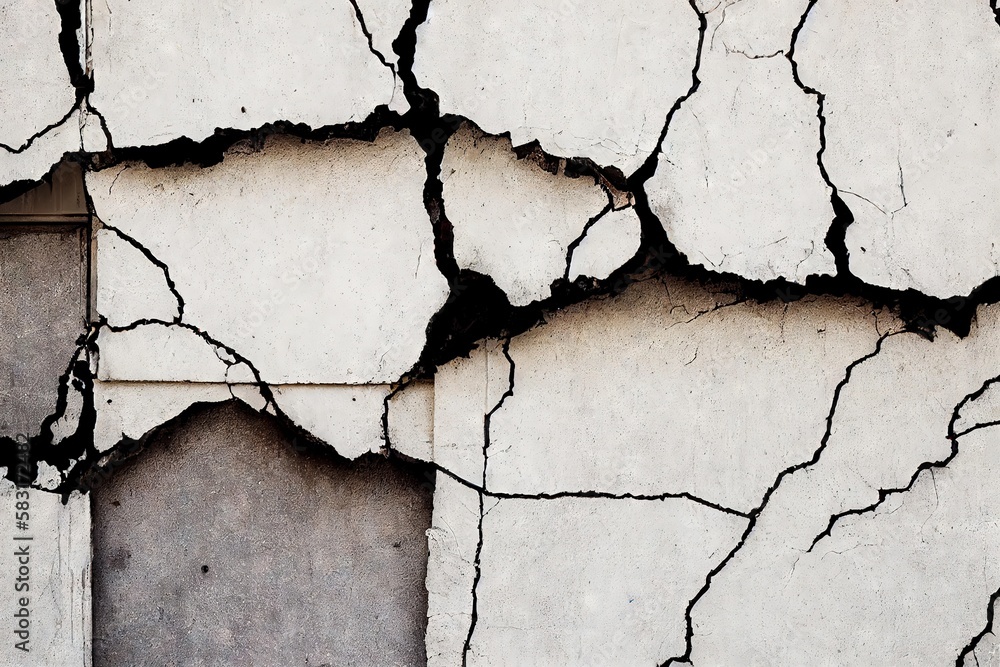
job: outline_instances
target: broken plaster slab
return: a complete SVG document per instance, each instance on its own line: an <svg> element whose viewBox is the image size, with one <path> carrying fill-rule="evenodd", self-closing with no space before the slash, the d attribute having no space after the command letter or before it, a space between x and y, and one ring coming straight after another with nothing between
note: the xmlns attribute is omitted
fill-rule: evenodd
<svg viewBox="0 0 1000 667"><path fill-rule="evenodd" d="M179 317L179 302L169 288L163 269L153 264L137 247L111 229L99 229L96 234L97 253L97 272L100 279L97 286L97 309L99 314L105 316L112 327L125 327L143 319L154 319L170 322Z"/></svg>
<svg viewBox="0 0 1000 667"><path fill-rule="evenodd" d="M182 327L159 324L141 324L132 329L120 331L102 330L97 339L99 354L97 378L107 381L131 381L225 383L227 379L228 359L224 350L209 343L192 330Z"/></svg>
<svg viewBox="0 0 1000 667"><path fill-rule="evenodd" d="M185 304L184 319L247 357L270 384L375 384L393 382L412 367L423 349L427 321L446 301L449 286L435 264L433 231L423 205L424 155L408 133L384 130L373 143L351 140L307 142L281 136L270 138L260 152L237 145L222 163L205 169L193 166L157 169L131 164L86 175L98 217L138 242L166 266ZM168 366L146 370L158 379L193 380ZM141 303L147 287L138 285L132 298ZM130 299L124 294L115 302L124 308ZM128 375L117 379L155 379Z"/></svg>
<svg viewBox="0 0 1000 667"><path fill-rule="evenodd" d="M641 238L641 222L632 207L605 213L587 230L580 243L572 251L568 274L569 282L574 282L581 277L603 280L631 259L639 249Z"/></svg>
<svg viewBox="0 0 1000 667"><path fill-rule="evenodd" d="M515 366L513 394L491 418L487 487L493 492L520 493L596 492L655 496L684 492L741 512L752 509L782 468L808 458L822 440L834 390L849 363L872 350L879 336L878 319L868 303L810 297L791 304L735 302L733 296L713 294L695 283L649 281L633 285L621 296L574 306L554 315L547 324L512 339L509 350Z"/></svg>
<svg viewBox="0 0 1000 667"><path fill-rule="evenodd" d="M609 207L609 195L590 177L569 178L561 174L550 174L529 159L517 159L507 139L487 136L465 124L453 135L446 146L441 171L446 214L454 229L454 255L459 267L490 276L505 293L512 305L521 306L549 297L551 283L565 275L568 247L583 231L588 221Z"/></svg>
<svg viewBox="0 0 1000 667"><path fill-rule="evenodd" d="M92 4L92 60L96 78L91 100L105 118L116 146L140 146L161 144L184 136L197 142L212 135L216 128L250 129L281 120L317 127L362 121L377 107L393 101L394 74L371 50L349 0L269 2L265 0L205 4L196 0L149 5L117 0Z"/></svg>
<svg viewBox="0 0 1000 667"><path fill-rule="evenodd" d="M10 152L19 150L47 128L59 123L74 107L76 96L60 47L61 20L55 2L26 2L15 0L3 0L0 4L0 41L3 45L5 55L0 66L0 90L4 90L4 103L0 116L0 177L4 176L5 165L11 158ZM19 179L3 178L1 185Z"/></svg>
<svg viewBox="0 0 1000 667"><path fill-rule="evenodd" d="M7 638L0 646L0 664L24 667L90 667L92 639L91 620L91 521L89 496L73 493L65 505L59 496L32 489L18 489L6 479L0 479L0 503L3 507L0 534L4 541L0 564L8 591L0 600L0 611L8 624ZM25 638L15 635L22 609L27 609L28 628L26 652L16 647ZM15 522L16 502L26 502L28 518L24 529ZM27 607L19 603L27 599Z"/></svg>
<svg viewBox="0 0 1000 667"><path fill-rule="evenodd" d="M583 664L612 665L652 665L685 643L684 608L704 581L705 573L717 564L733 546L746 525L746 519L719 512L686 500L615 500L600 498L566 498L555 500L501 500L484 515L480 579L476 588L478 617L468 653L468 665Z"/></svg>
<svg viewBox="0 0 1000 667"><path fill-rule="evenodd" d="M707 36L699 69L700 87L680 107L670 122L655 173L646 186L651 208L663 225L668 237L692 264L762 282L781 278L802 284L809 275L827 275L836 273L834 257L824 242L835 215L831 203L832 191L823 178L816 156L821 148L817 98L804 92L794 81L791 62L785 57L798 18L806 3L786 4L779 21L773 4L745 1L737 3L719 3L708 15ZM776 47L764 56L733 50L745 45ZM777 24L788 29L783 37L774 33ZM754 17L760 11L766 20Z"/></svg>
<svg viewBox="0 0 1000 667"><path fill-rule="evenodd" d="M668 0L651 4L634 0L619 2L611 12L603 4L568 0L533 0L527 3L479 3L468 0L436 0L429 9L426 21L418 27L414 72L420 85L438 93L442 112L466 116L491 135L509 132L515 146L538 140L547 153L563 157L586 157L600 165L617 167L624 175L631 175L654 151L667 114L676 99L685 94L692 84L699 33L699 18L687 0Z"/></svg>
<svg viewBox="0 0 1000 667"><path fill-rule="evenodd" d="M923 582L936 587L937 572L952 572L952 557L940 553L930 558L949 563L945 568L926 560L920 538L936 539L945 526L987 534L991 520L976 503L990 502L983 477L978 490L967 490L954 511L965 515L923 513L912 532L917 544L898 535L879 535L878 539L849 539L850 528L874 521L872 512L842 518L831 529L831 516L863 510L880 502L880 489L905 489L923 464L944 461L953 452L948 427L964 397L1000 374L996 351L1000 338L1000 308L981 308L970 336L962 340L942 330L933 342L913 333L894 334L883 341L877 354L853 368L839 397L831 424L831 436L816 462L781 479L744 544L717 576L692 613L694 632L692 659L695 664L822 664L837 652L836 663L854 664L853 650L885 657L886 664L909 664L899 650L930 664L953 631L964 633L969 611L952 609L948 594L925 592ZM942 645L925 653L923 639L911 641L925 613L910 611L907 587L887 580L886 568L906 568L930 564L919 577L911 574L923 597L943 606L932 615L954 619L931 631L931 640ZM984 627L988 595L996 588L980 576L948 574L954 582L972 577L983 599L971 609ZM870 627L871 617L855 614L872 590L882 590L881 620ZM929 485L959 464L970 439L962 436L957 444L958 457L946 468L922 473ZM824 599L823 623L805 624L793 621L813 614L808 598ZM858 563L868 572L859 581L857 573L834 574L825 569L838 563L849 569ZM920 491L888 495L883 512L899 509L898 501ZM849 626L863 639L863 649L843 634ZM955 534L951 549L964 552L967 538ZM972 465L994 466L981 459ZM833 552L845 552L846 561Z"/></svg>
<svg viewBox="0 0 1000 667"><path fill-rule="evenodd" d="M385 400L391 389L386 385L326 386L320 385L288 385L274 388L275 403L294 422L321 440L331 445L341 456L352 460L367 453L377 453L384 448L382 418Z"/></svg>
<svg viewBox="0 0 1000 667"><path fill-rule="evenodd" d="M866 282L899 290L912 289L941 298L968 294L977 286L1000 273L1000 258L994 245L1000 199L994 178L1000 161L996 147L1000 137L995 111L1000 101L1000 27L989 3L966 0L943 5L925 0L903 3L890 0L814 3L801 33L795 54L801 81L825 94L826 147L822 158L831 179L855 217L846 238L852 273Z"/></svg>

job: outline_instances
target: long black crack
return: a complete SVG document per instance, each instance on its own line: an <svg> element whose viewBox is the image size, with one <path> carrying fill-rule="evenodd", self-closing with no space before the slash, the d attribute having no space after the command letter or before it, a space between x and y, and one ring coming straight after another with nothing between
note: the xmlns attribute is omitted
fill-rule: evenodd
<svg viewBox="0 0 1000 667"><path fill-rule="evenodd" d="M509 365L508 386L494 407L484 416L483 425L483 441L482 456L483 460L482 477L482 491L478 493L479 502L478 541L473 565L475 573L472 586L472 600L470 626L463 646L462 657L463 667L467 664L468 655L478 619L478 585L482 575L481 558L484 540L485 501L488 475L489 449L491 442L491 435L490 428L493 415L502 408L507 398L513 396L514 390L516 365L510 354L510 348L511 338L506 338L502 345L502 352Z"/></svg>
<svg viewBox="0 0 1000 667"><path fill-rule="evenodd" d="M831 437L833 423L841 395L844 389L850 382L854 370L858 367L879 354L886 339L894 334L889 332L879 338L873 351L850 364L847 368L844 376L835 389L830 410L826 419L826 428L819 445L810 459L790 466L780 472L771 486L766 492L758 506L750 512L748 524L738 542L725 558L721 561L708 573L704 584L694 597L689 601L685 613L686 630L685 635L685 651L682 655L669 658L661 665L665 666L684 663L691 664L694 631L693 612L700 599L708 592L714 579L742 549L753 531L760 516L785 478L800 470L806 469L818 463Z"/></svg>
<svg viewBox="0 0 1000 667"><path fill-rule="evenodd" d="M110 230L123 240L142 253L149 262L159 268L162 272L167 286L177 303L177 314L172 321L175 323L179 323L183 321L185 303L183 297L179 292L174 281L171 277L169 267L162 261L158 258L146 247L133 237L123 232L119 229L106 223L102 223L103 228Z"/></svg>
<svg viewBox="0 0 1000 667"><path fill-rule="evenodd" d="M567 246L565 271L562 279L568 282L570 279L570 273L575 252L579 245L584 241L592 227L605 216L612 211L614 205L610 202L599 212L586 222L579 236L575 239Z"/></svg>
<svg viewBox="0 0 1000 667"><path fill-rule="evenodd" d="M995 607L1000 597L1000 587L989 598L986 614L986 623L983 629L973 637L966 646L962 648L956 660L956 667L967 667L966 662L966 658L971 654L974 658L977 665L979 664L978 659L975 652L979 644L985 636L993 633L993 626ZM998 22L1000 22L1000 16L998 16Z"/></svg>
<svg viewBox="0 0 1000 667"><path fill-rule="evenodd" d="M977 390L967 395L954 407L947 429L947 438L951 445L948 455L936 461L925 461L919 465L905 486L879 489L877 501L861 508L854 508L832 515L826 528L815 537L809 549L810 552L821 540L831 535L836 525L843 519L849 516L856 516L873 512L886 501L889 497L910 491L924 472L947 467L958 455L960 438L977 430L996 425L997 421L977 424L960 432L955 432L956 425L961 417L961 411L965 406L981 397L992 385L1000 381L1000 374L985 381Z"/></svg>

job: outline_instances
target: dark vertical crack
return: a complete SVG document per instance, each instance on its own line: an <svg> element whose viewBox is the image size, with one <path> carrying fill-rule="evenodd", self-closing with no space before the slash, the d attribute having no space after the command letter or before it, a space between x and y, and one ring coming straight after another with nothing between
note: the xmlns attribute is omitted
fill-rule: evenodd
<svg viewBox="0 0 1000 667"><path fill-rule="evenodd" d="M780 486L784 479L795 472L811 467L819 461L831 437L833 423L841 395L845 387L849 384L854 370L858 367L879 354L886 339L895 334L889 333L879 338L873 351L850 364L847 368L844 376L835 389L830 410L826 419L826 428L820 443L810 459L793 465L780 472L758 506L750 512L748 524L738 542L725 558L708 573L704 585L688 603L685 613L686 630L685 637L685 651L682 655L669 658L661 665L665 666L684 663L691 664L691 656L693 649L693 611L699 601L709 590L713 580L741 550L753 531L760 516L767 506L770 499Z"/></svg>
<svg viewBox="0 0 1000 667"><path fill-rule="evenodd" d="M479 492L478 542L474 559L474 567L475 573L472 588L472 604L469 630L463 646L462 659L463 667L467 665L468 655L478 619L478 586L481 576L481 556L484 539L485 498L487 494L488 451L490 446L490 429L492 416L502 408L507 398L514 394L515 363L510 354L511 338L506 338L503 344L502 351L509 365L508 386L496 405L484 416L483 445L482 453L483 459L482 488Z"/></svg>
<svg viewBox="0 0 1000 667"><path fill-rule="evenodd" d="M935 461L928 461L920 464L905 486L878 490L878 498L875 502L865 507L852 509L841 512L830 517L827 527L815 537L809 549L810 552L823 538L830 536L837 523L842 519L849 516L855 516L873 512L891 496L910 491L923 472L947 467L959 453L959 438L981 429L997 425L998 421L977 424L960 432L956 432L955 427L960 418L961 411L965 406L981 397L992 385L1000 381L1000 374L985 381L977 390L965 396L954 408L947 429L947 438L951 444L949 454L942 459Z"/></svg>
<svg viewBox="0 0 1000 667"><path fill-rule="evenodd" d="M848 249L846 243L847 228L854 222L854 215L841 197L838 189L831 179L824 163L823 158L827 145L825 109L825 94L805 84L799 76L798 65L794 57L798 38L813 8L819 0L810 0L798 23L792 33L790 45L786 55L791 65L793 77L796 84L803 92L816 97L820 147L817 152L817 162L821 176L831 191L831 203L834 213L834 217L825 239L825 244L835 258L837 277L847 281L856 281L850 270Z"/></svg>

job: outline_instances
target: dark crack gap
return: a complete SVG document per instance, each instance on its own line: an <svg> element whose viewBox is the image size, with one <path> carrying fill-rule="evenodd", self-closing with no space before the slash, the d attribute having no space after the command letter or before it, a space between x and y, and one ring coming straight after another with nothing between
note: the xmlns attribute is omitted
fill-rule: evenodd
<svg viewBox="0 0 1000 667"><path fill-rule="evenodd" d="M685 651L682 655L669 658L661 665L664 667L676 664L691 664L691 656L693 649L693 611L699 601L709 590L714 579L742 549L753 531L760 516L767 506L770 499L780 486L784 479L798 471L811 467L819 461L831 437L833 422L842 392L850 382L854 369L880 354L885 339L895 334L889 333L879 338L873 351L850 364L847 368L844 376L835 389L830 410L827 417L825 431L819 446L808 460L790 466L779 473L771 486L766 492L760 504L750 512L748 524L741 537L730 553L709 572L704 585L689 602L685 612L686 631L685 636Z"/></svg>
<svg viewBox="0 0 1000 667"><path fill-rule="evenodd" d="M184 300L177 288L175 283L171 277L169 267L140 242L131 236L126 234L117 228L102 222L103 228L110 230L127 243L142 253L149 262L159 268L163 274L167 286L177 303L177 316L171 321L174 323L180 323L183 319L185 304ZM97 215L91 207L91 214L95 216ZM90 198L88 193L88 202L90 205Z"/></svg>
<svg viewBox="0 0 1000 667"><path fill-rule="evenodd" d="M352 6L360 28L368 43L369 50L378 58L382 65L392 71L394 82L397 77L395 66L387 61L385 57L379 50L375 48L372 34L368 28L362 12L356 0L348 0Z"/></svg>
<svg viewBox="0 0 1000 667"><path fill-rule="evenodd" d="M947 429L947 438L951 444L950 452L945 458L935 461L925 461L919 465L905 486L879 489L878 498L875 502L865 507L851 509L832 515L829 520L827 527L815 537L808 551L811 552L818 543L825 538L831 536L834 529L841 520L849 516L857 516L873 512L886 501L889 497L910 491L919 478L924 472L947 467L957 456L959 452L959 438L980 429L993 425L994 423L978 424L957 434L954 428L959 419L961 411L965 406L981 397L992 385L1000 381L1000 374L985 381L977 390L965 396L954 408Z"/></svg>

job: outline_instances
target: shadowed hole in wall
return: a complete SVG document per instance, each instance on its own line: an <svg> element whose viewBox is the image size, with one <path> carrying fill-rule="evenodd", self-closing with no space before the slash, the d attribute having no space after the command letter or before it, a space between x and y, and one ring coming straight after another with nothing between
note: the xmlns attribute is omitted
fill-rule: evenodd
<svg viewBox="0 0 1000 667"><path fill-rule="evenodd" d="M352 463L297 448L273 420L234 403L196 407L152 435L141 451L127 454L92 492L94 565L94 666L156 664L157 657L170 656L172 665L424 665L424 643L427 605L424 581L428 551L424 531L430 527L433 478L418 466L407 468L374 455Z"/></svg>

